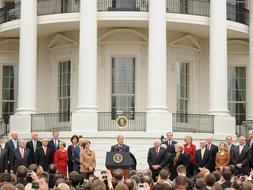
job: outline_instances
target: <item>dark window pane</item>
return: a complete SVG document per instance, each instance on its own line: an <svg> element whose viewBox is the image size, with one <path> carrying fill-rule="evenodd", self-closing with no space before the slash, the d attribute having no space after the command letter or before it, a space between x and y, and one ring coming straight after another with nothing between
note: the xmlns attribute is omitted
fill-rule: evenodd
<svg viewBox="0 0 253 190"><path fill-rule="evenodd" d="M135 58L121 57L119 58L112 58L112 98L111 102L112 108L112 112L130 112L134 110L135 104L134 100L135 98Z"/></svg>

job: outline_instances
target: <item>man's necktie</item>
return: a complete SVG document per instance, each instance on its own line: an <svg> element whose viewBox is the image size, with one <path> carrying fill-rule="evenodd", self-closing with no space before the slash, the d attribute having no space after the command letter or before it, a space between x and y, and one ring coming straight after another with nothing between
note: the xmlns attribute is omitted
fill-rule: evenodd
<svg viewBox="0 0 253 190"><path fill-rule="evenodd" d="M22 147L21 152L21 156L23 160L24 157L24 149Z"/></svg>
<svg viewBox="0 0 253 190"><path fill-rule="evenodd" d="M156 159L158 157L159 153L159 151L157 147L156 149Z"/></svg>
<svg viewBox="0 0 253 190"><path fill-rule="evenodd" d="M57 144L56 140L54 140L54 145L56 151L57 149Z"/></svg>
<svg viewBox="0 0 253 190"><path fill-rule="evenodd" d="M33 141L34 154L36 151L36 141Z"/></svg>
<svg viewBox="0 0 253 190"><path fill-rule="evenodd" d="M43 148L44 152L44 155L46 155L46 150L47 152L46 147Z"/></svg>

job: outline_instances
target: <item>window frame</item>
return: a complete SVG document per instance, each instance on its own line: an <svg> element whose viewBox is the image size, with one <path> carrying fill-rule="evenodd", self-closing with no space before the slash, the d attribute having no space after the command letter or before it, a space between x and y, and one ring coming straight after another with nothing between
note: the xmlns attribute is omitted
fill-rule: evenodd
<svg viewBox="0 0 253 190"><path fill-rule="evenodd" d="M126 114L131 117L128 118L130 119L134 119L134 114L136 110L136 78L137 68L136 57L134 56L112 56L111 59L111 108L112 120L114 120L116 119L118 115ZM128 59L132 59L133 67L135 69L122 69L122 71L133 71L132 76L134 80L132 81L115 81L113 80L114 70L115 70L113 67L114 62L112 61L115 59L121 59L119 58ZM133 109L133 110L125 112L126 111L117 111L117 106L113 107L113 98L116 97L128 97L133 98L133 101L134 107L130 106L131 107L122 107L122 109ZM129 84L131 83L135 86L133 87L132 87L134 92L133 94L129 93L125 94L119 93L114 93L113 90L113 83L117 83L115 82L121 83L125 83ZM115 111L112 110L114 109ZM131 101L130 103L132 103Z"/></svg>
<svg viewBox="0 0 253 190"><path fill-rule="evenodd" d="M58 98L57 96L58 101L59 119L60 122L69 122L70 120L71 102L71 64L71 59L66 59L62 60L59 60L58 63L58 74L57 72L58 80L57 86L58 92ZM69 64L67 72L64 71L64 66L61 67L61 63L62 65L67 64ZM64 106L64 101L66 101L67 99L67 104L68 109L65 109ZM66 76L67 74L68 78L69 79L60 78ZM65 81L66 81L66 79L68 83L66 84L61 83ZM64 93L63 91L65 87L66 92Z"/></svg>

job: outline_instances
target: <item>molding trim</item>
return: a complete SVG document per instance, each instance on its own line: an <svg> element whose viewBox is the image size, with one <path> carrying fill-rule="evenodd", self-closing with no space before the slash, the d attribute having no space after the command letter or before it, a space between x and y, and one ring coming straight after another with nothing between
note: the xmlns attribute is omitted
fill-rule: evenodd
<svg viewBox="0 0 253 190"><path fill-rule="evenodd" d="M77 42L59 33L55 35L48 44L47 46L47 50L50 51L62 48L72 47L77 45ZM59 41L61 41L66 42L61 45L58 45L54 46L54 44L55 44Z"/></svg>
<svg viewBox="0 0 253 190"><path fill-rule="evenodd" d="M188 34L180 38L173 41L169 42L169 45L172 47L176 47L180 48L189 49L194 51L199 52L203 49L202 48L197 40L195 40L195 39L192 35ZM188 42L193 46L191 46L183 44L185 42L189 41Z"/></svg>
<svg viewBox="0 0 253 190"><path fill-rule="evenodd" d="M143 40L144 42L148 42L148 37L138 31L132 29L124 28L120 28L118 29L114 29L108 32L107 32L99 37L98 42L100 42L104 40L108 37L112 35L114 35L120 33L130 33L137 36Z"/></svg>

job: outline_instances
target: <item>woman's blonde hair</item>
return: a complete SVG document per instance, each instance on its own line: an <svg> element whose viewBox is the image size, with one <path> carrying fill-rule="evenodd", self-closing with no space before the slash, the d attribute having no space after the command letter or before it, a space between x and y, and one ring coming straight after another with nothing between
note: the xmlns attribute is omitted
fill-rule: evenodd
<svg viewBox="0 0 253 190"><path fill-rule="evenodd" d="M186 142L187 139L190 139L192 143L193 138L191 137L193 136L188 135L186 137L185 135L184 141Z"/></svg>
<svg viewBox="0 0 253 190"><path fill-rule="evenodd" d="M179 144L175 144L175 148L178 148L180 152L183 152L183 146Z"/></svg>
<svg viewBox="0 0 253 190"><path fill-rule="evenodd" d="M82 146L84 149L87 144L91 144L91 142L89 140L85 139L86 140L83 140Z"/></svg>
<svg viewBox="0 0 253 190"><path fill-rule="evenodd" d="M227 151L228 151L226 143L222 142L219 143L219 148L220 150L220 145L224 144L222 145L224 145L224 150Z"/></svg>
<svg viewBox="0 0 253 190"><path fill-rule="evenodd" d="M66 145L65 141L62 140L58 143L61 144L65 149Z"/></svg>

